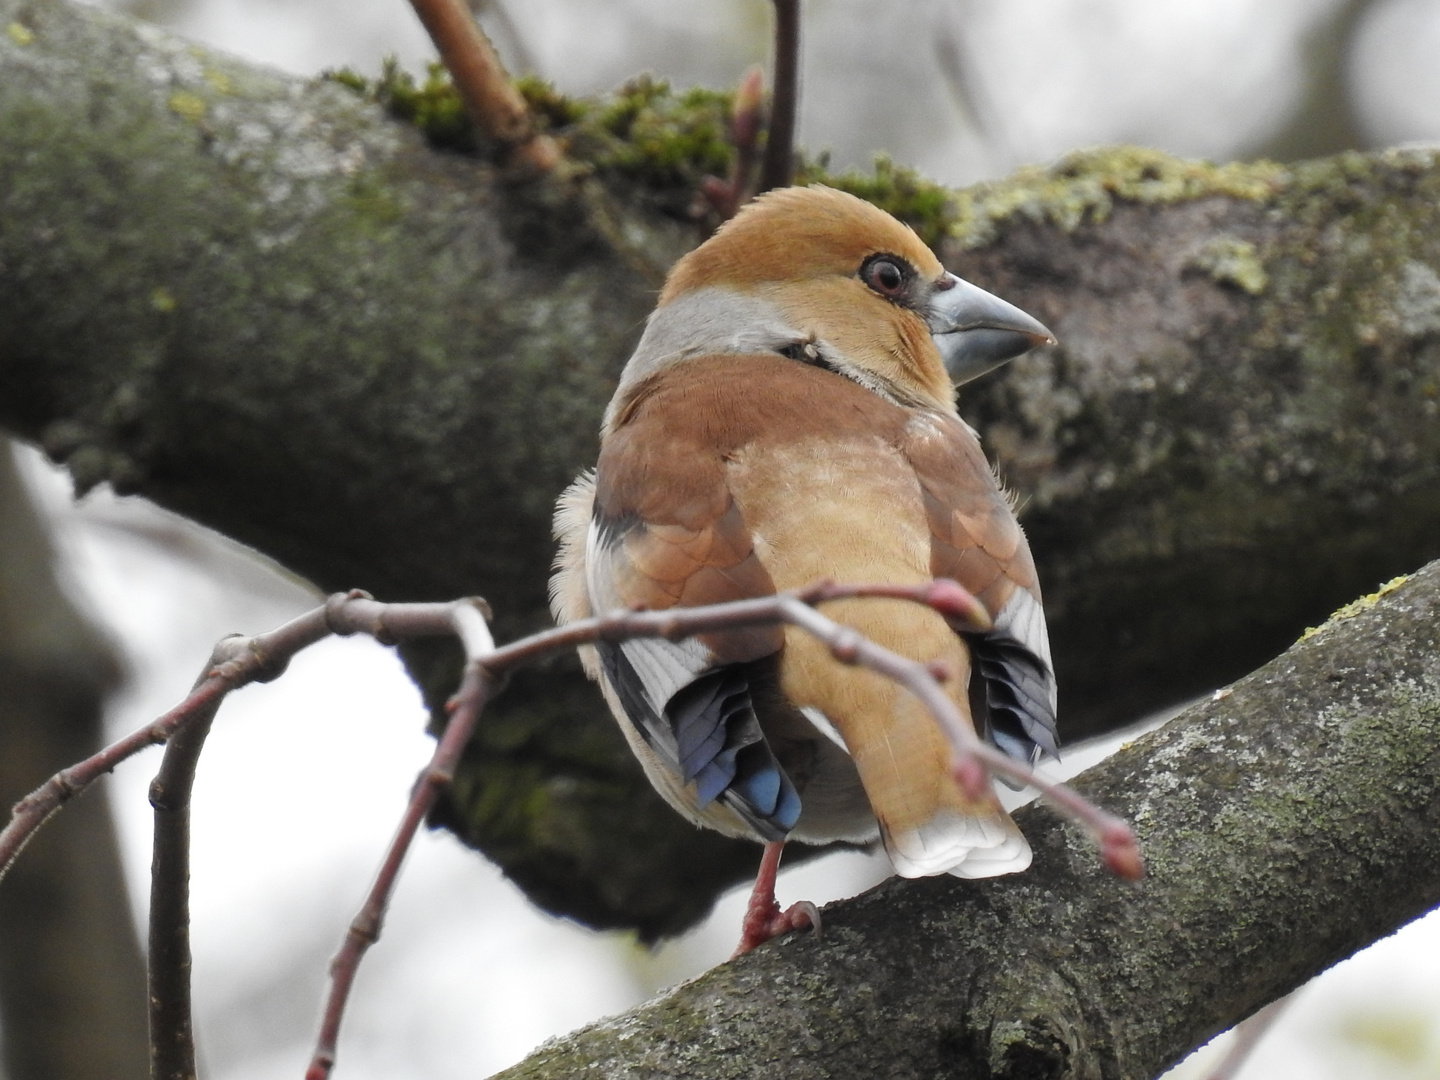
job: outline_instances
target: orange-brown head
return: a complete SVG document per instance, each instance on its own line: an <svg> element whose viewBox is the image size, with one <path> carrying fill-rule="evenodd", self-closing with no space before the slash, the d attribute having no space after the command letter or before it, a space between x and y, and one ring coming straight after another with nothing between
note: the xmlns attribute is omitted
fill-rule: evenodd
<svg viewBox="0 0 1440 1080"><path fill-rule="evenodd" d="M722 352L778 352L835 369L897 402L953 409L953 382L962 382L1037 345L1054 342L1048 330L1020 310L950 274L911 228L863 200L836 190L817 186L773 191L754 200L704 244L680 260L670 273L645 335L622 380L621 392L661 366L695 355Z"/></svg>

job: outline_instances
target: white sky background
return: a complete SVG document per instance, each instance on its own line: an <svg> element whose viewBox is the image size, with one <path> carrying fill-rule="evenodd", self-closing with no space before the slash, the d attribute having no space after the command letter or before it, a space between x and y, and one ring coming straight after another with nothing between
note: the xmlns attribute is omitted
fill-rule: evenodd
<svg viewBox="0 0 1440 1080"><path fill-rule="evenodd" d="M801 144L834 150L836 163L864 165L880 150L946 181L963 182L1094 143L1131 140L1184 154L1225 158L1280 125L1297 92L1297 34L1336 6L1329 0L807 0ZM200 1046L210 1080L298 1077L308 1056L329 958L355 909L430 746L418 697L390 652L358 638L315 647L278 683L245 690L223 710L203 760L195 794L194 925ZM384 939L365 959L341 1045L337 1077L444 1080L482 1076L517 1060L541 1040L627 1006L724 958L736 938L744 896L727 897L709 924L685 940L648 955L620 934L597 935L537 914L494 869L444 835L424 835L404 875ZM313 602L303 586L255 566L243 554L99 492L71 511L62 478L26 456L57 522L76 585L128 654L133 680L110 710L115 735L147 721L181 699L220 634L266 630ZM1440 922L1430 919L1345 964L1306 989L1243 1075L1246 1080L1407 1080L1440 1075ZM646 68L681 84L728 85L768 51L769 0L529 0L509 6L538 72L570 91L599 92ZM179 9L178 32L302 75L344 63L370 74L393 52L414 70L433 54L405 0L198 0ZM1440 138L1440 0L1384 0L1363 26L1351 70L1361 114L1376 143ZM111 787L138 909L144 906L150 825L144 790L159 760L153 752L119 770ZM782 875L781 902L851 895L884 874L883 861L851 854ZM939 53L957 47L972 72L985 138L964 119L941 73ZM1195 1080L1204 1070L1192 1060L1178 1075Z"/></svg>

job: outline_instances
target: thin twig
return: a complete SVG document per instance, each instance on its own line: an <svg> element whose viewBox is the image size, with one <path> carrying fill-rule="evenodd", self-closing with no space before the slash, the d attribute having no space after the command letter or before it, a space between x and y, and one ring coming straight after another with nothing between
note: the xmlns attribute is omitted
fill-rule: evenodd
<svg viewBox="0 0 1440 1080"><path fill-rule="evenodd" d="M154 820L148 946L148 988L151 1080L194 1080L197 1074L191 1002L191 955L189 933L190 798L200 753L222 699L218 696L195 712L168 742L160 769L150 787L149 800L154 810ZM236 653L237 636L217 643L202 683L213 670L240 658Z"/></svg>
<svg viewBox="0 0 1440 1080"><path fill-rule="evenodd" d="M431 760L414 789L409 804L359 914L353 920L340 950L331 962L331 983L315 1051L305 1074L307 1080L325 1080L333 1069L340 1025L358 967L367 949L379 939L384 918L403 862L418 829L434 805L441 790L451 783L456 763L468 743L482 709L503 682L483 661L495 649L487 625L474 606L457 606L453 613L453 627L466 650L467 662L461 685L449 702L450 719Z"/></svg>
<svg viewBox="0 0 1440 1080"><path fill-rule="evenodd" d="M1207 1080L1234 1080L1247 1062L1260 1042L1294 1001L1297 993L1293 992L1265 1006L1234 1027L1234 1039L1228 1051Z"/></svg>
<svg viewBox="0 0 1440 1080"><path fill-rule="evenodd" d="M774 0L776 19L774 81L770 123L758 190L762 192L791 185L794 173L794 150L799 90L800 22L800 0Z"/></svg>
<svg viewBox="0 0 1440 1080"><path fill-rule="evenodd" d="M435 45L473 120L485 136L500 145L511 163L533 173L553 172L563 158L555 141L535 130L534 119L525 101L511 81L491 43L480 28L464 0L410 0L413 7Z"/></svg>
<svg viewBox="0 0 1440 1080"><path fill-rule="evenodd" d="M759 135L762 125L764 106L763 96L764 82L763 70L757 66L748 70L737 88L733 106L731 136L735 149L735 158L730 178L724 181L712 176L705 177L701 184L701 192L722 220L729 220L749 197L749 189L755 166Z"/></svg>
<svg viewBox="0 0 1440 1080"><path fill-rule="evenodd" d="M478 22L482 15L490 15L490 24L499 31L494 35L499 43L506 48L512 61L524 72L538 70L533 52L529 48L519 28L510 14L507 5L499 0L467 0L467 6Z"/></svg>
<svg viewBox="0 0 1440 1080"><path fill-rule="evenodd" d="M212 706L217 707L220 699L229 691L253 681L264 681L278 676L291 655L329 633L325 623L325 610L319 607L269 633L248 640L241 656L212 668L179 706L88 758L57 773L14 806L11 819L0 835L0 880L36 831L63 805L122 762L152 745L162 744Z"/></svg>
<svg viewBox="0 0 1440 1080"><path fill-rule="evenodd" d="M992 625L983 605L955 582L942 580L922 585L845 585L823 582L789 593L718 605L653 612L617 611L536 634L496 649L485 621L489 609L477 598L434 604L382 604L360 591L331 596L322 606L265 635L225 640L187 701L158 720L56 776L17 805L13 819L0 836L0 874L7 868L32 834L64 802L121 761L150 745L176 739L151 793L157 809L156 897L166 923L151 962L162 1003L151 1041L165 1044L166 1080L194 1075L188 1000L189 961L184 857L188 828L183 810L204 732L225 694L243 684L277 678L296 652L330 634L368 633L386 645L407 637L456 634L468 654L464 678L451 704L452 716L390 846L365 903L332 966L332 986L307 1080L323 1080L333 1067L339 1028L360 959L379 934L400 867L420 824L447 783L485 705L510 669L581 644L653 636L676 640L719 630L785 622L816 635L839 661L863 666L895 680L927 706L953 745L955 779L970 796L980 798L994 773L1030 784L1096 835L1110 869L1132 879L1144 871L1130 828L1062 785L1048 781L979 740L940 685L953 673L897 655L816 611L815 605L848 598L883 597L923 604L942 614L958 630L983 633Z"/></svg>
<svg viewBox="0 0 1440 1080"><path fill-rule="evenodd" d="M305 1080L328 1080L336 1059L339 1028L360 960L378 937L401 864L419 826L444 785L450 783L455 763L492 691L504 674L518 666L582 644L653 636L676 640L715 630L787 622L817 636L840 662L860 665L887 676L917 696L933 714L953 744L956 778L973 798L994 771L1034 785L1055 804L1088 827L1100 842L1107 865L1119 875L1135 879L1143 873L1138 847L1129 828L1062 785L1051 782L981 742L967 726L940 684L951 674L891 652L816 611L813 605L844 599L870 597L902 599L932 607L959 629L984 633L992 623L983 605L954 581L942 580L922 585L842 585L824 581L795 592L705 607L673 608L658 612L621 610L544 631L495 650L487 639L467 644L466 680L451 702L452 716L440 745L416 788L402 824L388 850L366 901L331 966L332 981L316 1046Z"/></svg>
<svg viewBox="0 0 1440 1080"><path fill-rule="evenodd" d="M1135 881L1143 876L1143 863L1133 831L1124 821L1100 809L1063 784L1051 780L978 738L941 685L945 672L937 672L933 666L908 659L877 644L850 628L834 622L796 599L787 600L784 620L803 628L829 646L833 657L843 663L858 665L888 677L917 697L939 724L951 744L953 755L952 775L968 797L978 800L989 790L990 777L996 773L1033 787L1056 807L1088 829L1100 847L1105 864L1119 876Z"/></svg>

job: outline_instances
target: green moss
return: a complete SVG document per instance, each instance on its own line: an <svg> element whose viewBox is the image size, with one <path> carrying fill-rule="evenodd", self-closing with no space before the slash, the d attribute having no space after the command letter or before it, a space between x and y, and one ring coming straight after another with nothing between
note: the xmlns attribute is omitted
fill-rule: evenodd
<svg viewBox="0 0 1440 1080"><path fill-rule="evenodd" d="M196 94L184 91L177 91L170 96L169 106L176 114L193 123L198 123L204 119L207 111L207 104L203 98Z"/></svg>
<svg viewBox="0 0 1440 1080"><path fill-rule="evenodd" d="M625 85L612 97L600 100L569 99L547 82L529 76L516 82L540 127L561 140L569 157L598 171L619 174L653 187L695 187L704 175L724 175L731 167L733 152L729 139L731 94L699 88L674 93L666 82L643 76ZM476 150L480 144L459 94L442 64L431 64L422 83L391 59L385 60L380 77L372 81L350 69L330 70L321 75L384 106L392 115L417 125L435 146L465 152Z"/></svg>
<svg viewBox="0 0 1440 1080"><path fill-rule="evenodd" d="M982 183L956 193L957 214L949 235L966 247L979 247L992 241L1003 223L1016 218L1054 225L1068 232L1086 223L1107 220L1118 201L1164 204L1212 196L1258 201L1269 200L1285 187L1289 173L1281 166L1270 162L1234 163L1218 166L1203 161L1180 159L1153 149L1123 146L1075 152L1051 167L1027 166L1002 181Z"/></svg>
<svg viewBox="0 0 1440 1080"><path fill-rule="evenodd" d="M350 68L346 67L335 69L327 69L321 72L319 78L323 81L333 82L362 95L368 96L371 91L371 83L367 78Z"/></svg>
<svg viewBox="0 0 1440 1080"><path fill-rule="evenodd" d="M799 171L796 181L803 184L820 183L851 193L883 209L910 225L927 244L936 245L947 235L957 215L956 196L953 190L924 177L913 169L897 165L888 156L882 155L876 159L872 173L866 174L853 170L836 175L826 175L828 160L823 156L814 164L804 164Z"/></svg>
<svg viewBox="0 0 1440 1080"><path fill-rule="evenodd" d="M619 174L654 187L680 187L693 190L705 175L725 176L731 170L734 152L730 142L731 94L696 87L677 93L666 82L643 76L625 85L614 97L589 105L578 121L561 133L572 156L593 166L598 172Z"/></svg>
<svg viewBox="0 0 1440 1080"><path fill-rule="evenodd" d="M1273 162L1215 165L1137 147L1112 147L1073 153L1051 167L1027 166L1008 178L955 191L880 156L871 172L830 173L827 154L799 164L797 184L823 183L858 195L909 223L928 244L948 239L973 248L991 242L1005 223L1016 218L1056 225L1067 231L1108 217L1118 202L1169 203L1215 195L1263 202L1285 188L1291 174ZM629 180L651 190L679 195L674 207L686 208L704 176L729 176L735 156L730 137L733 92L693 88L677 92L663 81L642 75L605 99L573 99L531 76L516 81L540 127L561 141L569 158L601 174ZM381 104L395 116L417 124L438 147L470 152L480 144L453 84L441 64L431 64L422 83L390 60L372 81L346 68L322 75ZM1202 252L1196 264L1216 278L1257 294L1269 280L1253 250L1240 239L1224 250Z"/></svg>
<svg viewBox="0 0 1440 1080"><path fill-rule="evenodd" d="M1375 592L1359 598L1345 605L1333 613L1325 623L1318 627L1307 628L1298 641L1304 642L1338 623L1351 618L1375 606L1380 599L1398 589L1409 579L1408 575L1402 575L1392 579L1379 587Z"/></svg>
<svg viewBox="0 0 1440 1080"><path fill-rule="evenodd" d="M1251 295L1258 295L1267 289L1269 279L1255 244L1234 236L1220 235L1209 240L1190 260L1190 264L1206 272L1217 282L1235 285Z"/></svg>
<svg viewBox="0 0 1440 1080"><path fill-rule="evenodd" d="M515 81L516 88L529 106L539 126L547 131L565 128L582 120L589 110L589 106L583 101L567 97L552 84L534 75L525 75Z"/></svg>
<svg viewBox="0 0 1440 1080"><path fill-rule="evenodd" d="M370 80L348 68L328 70L321 73L321 79L338 83L381 105L395 117L415 124L436 147L464 152L474 151L479 146L479 139L465 111L463 102L446 69L438 62L429 63L423 82L401 68L397 60L391 56L384 61L379 79Z"/></svg>

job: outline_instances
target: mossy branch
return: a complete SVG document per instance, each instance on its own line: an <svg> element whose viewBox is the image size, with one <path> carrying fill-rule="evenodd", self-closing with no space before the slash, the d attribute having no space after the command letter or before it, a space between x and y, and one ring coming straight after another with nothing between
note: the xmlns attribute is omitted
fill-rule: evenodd
<svg viewBox="0 0 1440 1080"><path fill-rule="evenodd" d="M1104 872L1082 832L1037 808L1016 815L1037 853L1032 869L1021 875L978 881L893 879L860 897L824 908L825 936L782 938L632 1011L553 1042L499 1076L505 1080L683 1076L700 1079L981 1076L1004 1080L1039 1077L1150 1080L1197 1046L1352 952L1422 914L1440 901L1440 848L1431 842L1440 820L1440 563L1434 563L1363 611L1338 619L1270 664L1082 775L1076 787L1135 823L1147 856L1147 878L1130 886Z"/></svg>

